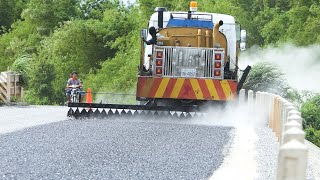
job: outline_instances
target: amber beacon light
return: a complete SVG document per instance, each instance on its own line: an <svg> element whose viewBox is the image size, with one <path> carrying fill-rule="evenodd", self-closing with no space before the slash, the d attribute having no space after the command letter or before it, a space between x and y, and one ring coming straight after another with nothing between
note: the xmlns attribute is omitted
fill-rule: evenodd
<svg viewBox="0 0 320 180"><path fill-rule="evenodd" d="M198 5L196 1L191 1L190 4L190 11L193 12L197 11L197 7Z"/></svg>

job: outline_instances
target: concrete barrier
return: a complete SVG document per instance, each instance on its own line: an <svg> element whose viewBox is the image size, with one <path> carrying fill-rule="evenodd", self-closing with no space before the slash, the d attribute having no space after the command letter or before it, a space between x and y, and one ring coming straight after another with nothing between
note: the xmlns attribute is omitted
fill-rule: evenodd
<svg viewBox="0 0 320 180"><path fill-rule="evenodd" d="M251 108L257 108L262 109L264 114L268 115L268 125L272 130L280 143L279 154L278 158L277 179L280 180L301 180L306 179L306 175L308 152L308 147L304 144L305 140L305 132L303 131L301 114L294 105L285 99L277 95L263 92L256 92L254 95L254 92L250 90L248 92L248 106Z"/></svg>
<svg viewBox="0 0 320 180"><path fill-rule="evenodd" d="M306 179L307 159L307 153L308 149L306 145L305 144L293 139L280 147L278 159L277 176L277 180L301 180Z"/></svg>
<svg viewBox="0 0 320 180"><path fill-rule="evenodd" d="M0 75L0 101L7 104L11 102L13 100L22 100L23 98L23 93L24 95L23 89L19 84L19 74L15 72L7 71L9 72L1 72Z"/></svg>
<svg viewBox="0 0 320 180"><path fill-rule="evenodd" d="M291 110L290 112L289 110L288 116L291 116L292 114L296 114L300 116L301 118L301 112L300 112L297 110Z"/></svg>
<svg viewBox="0 0 320 180"><path fill-rule="evenodd" d="M285 126L285 131L289 130L291 128L297 128L302 129L302 124L301 124L296 121L290 121L286 123Z"/></svg>
<svg viewBox="0 0 320 180"><path fill-rule="evenodd" d="M261 92L259 91L255 93L255 100L254 98L255 102L255 107L259 107L260 110L261 104Z"/></svg>
<svg viewBox="0 0 320 180"><path fill-rule="evenodd" d="M245 102L245 90L243 89L241 89L239 93L239 104L244 104Z"/></svg>
<svg viewBox="0 0 320 180"><path fill-rule="evenodd" d="M280 144L284 144L287 143L291 140L296 140L302 143L304 143L305 137L305 133L301 128L297 127L290 127L292 128L287 128L289 129L285 131L283 135L282 143Z"/></svg>
<svg viewBox="0 0 320 180"><path fill-rule="evenodd" d="M302 119L300 115L296 114L293 114L288 117L288 121L295 121L302 125L303 120Z"/></svg>
<svg viewBox="0 0 320 180"><path fill-rule="evenodd" d="M248 105L250 109L253 109L254 105L254 96L253 98L254 92L251 90L249 90L248 93Z"/></svg>

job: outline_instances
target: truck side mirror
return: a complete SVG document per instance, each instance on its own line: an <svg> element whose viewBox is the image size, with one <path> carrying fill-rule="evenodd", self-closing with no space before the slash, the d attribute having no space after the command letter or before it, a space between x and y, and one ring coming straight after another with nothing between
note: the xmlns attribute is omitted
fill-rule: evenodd
<svg viewBox="0 0 320 180"><path fill-rule="evenodd" d="M240 46L240 51L245 51L246 49L246 30L241 30Z"/></svg>
<svg viewBox="0 0 320 180"><path fill-rule="evenodd" d="M236 22L235 29L236 27L236 39L238 43L240 43L241 37L241 27L240 23Z"/></svg>
<svg viewBox="0 0 320 180"><path fill-rule="evenodd" d="M141 38L146 39L147 39L147 35L148 31L147 29L142 29L140 32L140 34Z"/></svg>

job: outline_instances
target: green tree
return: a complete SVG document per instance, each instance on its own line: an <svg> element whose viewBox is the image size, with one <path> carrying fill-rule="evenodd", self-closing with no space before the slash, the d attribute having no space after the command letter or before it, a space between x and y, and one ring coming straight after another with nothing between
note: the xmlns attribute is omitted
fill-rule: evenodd
<svg viewBox="0 0 320 180"><path fill-rule="evenodd" d="M1 0L0 3L0 10L1 8L0 15L0 34L1 34L8 31L13 23L20 18L20 15L22 11L26 4L26 2L22 0Z"/></svg>
<svg viewBox="0 0 320 180"><path fill-rule="evenodd" d="M289 26L289 22L288 24L289 18L285 15L287 14L278 14L276 11L272 10L273 11L273 18L267 22L265 22L266 24L261 27L260 33L263 39L263 43L266 44L277 44L277 43L285 41L284 33L285 34L286 34Z"/></svg>
<svg viewBox="0 0 320 180"><path fill-rule="evenodd" d="M33 26L23 21L18 21L14 23L12 27L13 27L12 31L6 33L0 36L0 71L4 71L14 63L16 59L22 57L20 56L28 55L32 55L32 54L37 52L37 47L39 46L40 42L43 38L42 36L38 34L33 32Z"/></svg>
<svg viewBox="0 0 320 180"><path fill-rule="evenodd" d="M304 43L306 42L304 38L303 40L301 37L304 32L305 23L308 18L309 14L309 8L305 6L301 6L297 7L294 7L290 9L287 13L288 18L289 16L289 21L290 25L287 30L287 33L285 34L286 40L292 41L299 45L308 45Z"/></svg>
<svg viewBox="0 0 320 180"><path fill-rule="evenodd" d="M6 70L14 63L17 58L24 56L29 56L37 53L37 48L41 45L41 41L48 36L53 32L53 28L58 26L62 22L70 20L74 17L76 17L77 11L77 5L76 0L63 0L55 2L50 0L43 1L41 0L36 0L24 1L16 1L17 6L19 2L24 2L24 8L22 12L21 19L14 22L11 26L11 30L5 33L0 36L0 71Z"/></svg>
<svg viewBox="0 0 320 180"><path fill-rule="evenodd" d="M81 17L84 19L94 19L101 20L103 19L105 10L110 9L115 9L121 6L123 6L122 5L119 0L111 0L113 1L105 0L82 0L80 4Z"/></svg>
<svg viewBox="0 0 320 180"><path fill-rule="evenodd" d="M45 59L40 59L32 62L32 67L36 67L30 71L29 78L30 76L29 87L30 87L26 93L26 97L25 97L28 102L36 104L51 104L55 102L50 99L50 98L49 94L53 94L54 92L52 86L53 88L53 83L52 83L55 78L55 75L54 66L51 64Z"/></svg>
<svg viewBox="0 0 320 180"><path fill-rule="evenodd" d="M305 22L303 30L304 29L299 35L303 45L309 44L320 43L320 23L319 25L318 20L320 17L320 5L318 4L314 4L310 6L309 11L308 17Z"/></svg>
<svg viewBox="0 0 320 180"><path fill-rule="evenodd" d="M76 20L62 26L51 36L44 40L39 52L38 59L44 59L54 66L55 72L55 77L52 88L54 89L54 93L51 94L50 99L52 101L60 102L65 100L64 95L64 90L67 78L72 71L77 71L80 73L80 77L84 77L90 70L100 69L100 63L108 57L112 57L115 52L113 48L105 45L109 39L105 37L108 32L107 26L103 23L95 20L82 21L84 20Z"/></svg>
<svg viewBox="0 0 320 180"><path fill-rule="evenodd" d="M86 86L91 88L94 92L101 92L130 93L134 94L136 86L138 61L140 52L140 28L146 23L142 20L145 17L141 17L140 10L134 7L130 11L118 12L106 11L104 21L109 23L110 27L115 27L111 32L117 32L116 30L122 31L122 36L118 36L114 41L113 45L117 50L115 57L108 58L106 61L101 64L101 69L97 69L96 71L91 71L88 76L85 80ZM110 102L111 96L105 97L102 95L97 95L95 98L96 101L105 100L105 98ZM109 13L118 14L119 19L115 20L110 19ZM131 102L136 101L133 95L126 98L130 98ZM123 103L125 98L121 98ZM128 99L125 99L126 103L128 103ZM117 23L119 22L128 22L126 23Z"/></svg>
<svg viewBox="0 0 320 180"><path fill-rule="evenodd" d="M61 0L57 1L47 0L30 0L26 9L23 10L22 14L22 18L23 18L29 23L35 26L36 27L36 31L42 35L48 35L52 32L53 28L57 26L59 22L67 21L72 19L73 17L77 17L77 7L76 5L77 1L75 0Z"/></svg>
<svg viewBox="0 0 320 180"><path fill-rule="evenodd" d="M290 10L291 7L290 0L277 0L276 3L276 7L280 9L282 11L280 12L285 12L289 10Z"/></svg>

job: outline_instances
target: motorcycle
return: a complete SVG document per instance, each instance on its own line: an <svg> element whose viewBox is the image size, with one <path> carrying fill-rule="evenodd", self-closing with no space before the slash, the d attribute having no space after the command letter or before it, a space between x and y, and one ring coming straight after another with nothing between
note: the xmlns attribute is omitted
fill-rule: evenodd
<svg viewBox="0 0 320 180"><path fill-rule="evenodd" d="M72 85L68 87L71 88L72 88L70 95L70 102L73 103L80 103L81 101L81 89L79 88L82 88L78 85Z"/></svg>

